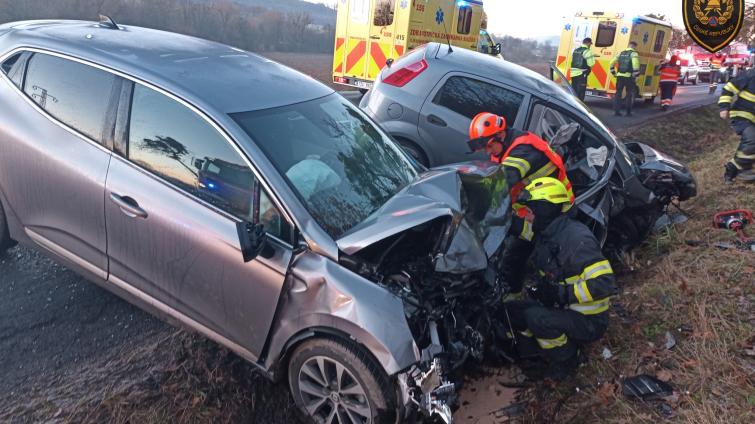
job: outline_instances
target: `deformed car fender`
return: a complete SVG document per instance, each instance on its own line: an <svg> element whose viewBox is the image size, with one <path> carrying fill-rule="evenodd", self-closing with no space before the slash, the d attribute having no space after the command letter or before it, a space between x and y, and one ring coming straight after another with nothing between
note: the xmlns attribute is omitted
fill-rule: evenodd
<svg viewBox="0 0 755 424"><path fill-rule="evenodd" d="M282 295L269 343L268 354L263 368L273 370L292 341L297 341L317 333L317 329L332 329L336 333L346 334L370 352L389 376L409 367L420 360L420 353L406 321L403 302L389 291L322 256L307 250L294 259L289 275L286 290Z"/></svg>

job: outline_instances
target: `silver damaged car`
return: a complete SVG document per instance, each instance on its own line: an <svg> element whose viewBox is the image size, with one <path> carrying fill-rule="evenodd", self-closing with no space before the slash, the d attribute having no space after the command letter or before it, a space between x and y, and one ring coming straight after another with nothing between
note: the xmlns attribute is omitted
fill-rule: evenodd
<svg viewBox="0 0 755 424"><path fill-rule="evenodd" d="M498 254L509 224L508 187L498 167L488 163L457 165L428 171L416 164L370 118L332 90L302 74L248 52L191 37L117 24L107 17L98 23L75 21L31 21L0 25L0 247L3 251L18 242L48 254L85 277L148 310L209 337L259 367L269 378L287 380L300 411L314 422L369 423L413 421L420 416L433 416L449 423L456 389L450 372L469 358L479 358L490 348L496 322L491 313L503 286L496 272Z"/></svg>

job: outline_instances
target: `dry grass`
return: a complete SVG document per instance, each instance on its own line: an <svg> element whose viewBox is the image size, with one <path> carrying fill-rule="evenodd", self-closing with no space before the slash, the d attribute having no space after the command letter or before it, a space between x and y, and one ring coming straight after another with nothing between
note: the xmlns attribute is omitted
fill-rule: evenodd
<svg viewBox="0 0 755 424"><path fill-rule="evenodd" d="M670 151L689 163L699 183L699 196L684 205L691 216L691 220L653 236L630 258L633 270L625 270L618 276L624 292L613 301L612 323L606 338L590 348L590 362L580 370L577 377L553 387L542 385L533 391L534 399L527 421L590 422L630 423L666 420L685 423L755 423L755 323L755 253L732 250L723 251L708 246L710 242L735 240L732 233L711 228L711 218L715 212L730 209L755 207L755 186L740 184L726 186L722 184L723 165L736 148L737 139L724 123L717 119L717 112L715 106L677 115L672 122L660 121L631 133L634 139L649 141L661 150ZM624 398L620 386L622 377L645 373L669 380L678 393L664 402L642 403ZM676 339L676 345L668 350L665 345L667 332ZM614 356L605 361L600 354L606 346ZM686 242L692 240L703 241L704 245L692 248Z"/></svg>

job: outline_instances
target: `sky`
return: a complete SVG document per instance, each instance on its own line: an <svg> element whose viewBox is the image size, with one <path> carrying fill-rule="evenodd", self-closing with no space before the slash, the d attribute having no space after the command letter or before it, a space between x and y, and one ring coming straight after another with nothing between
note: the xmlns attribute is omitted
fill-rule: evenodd
<svg viewBox="0 0 755 424"><path fill-rule="evenodd" d="M547 36L558 36L565 16L573 16L578 11L602 11L622 13L626 15L633 15L653 13L666 15L668 20L675 26L683 27L682 4L681 0L584 0L574 1L552 0L527 0L523 1L505 0L484 0L484 6L489 18L489 29L491 33L507 35L523 38L533 38ZM304 0L308 2L333 4L335 0Z"/></svg>

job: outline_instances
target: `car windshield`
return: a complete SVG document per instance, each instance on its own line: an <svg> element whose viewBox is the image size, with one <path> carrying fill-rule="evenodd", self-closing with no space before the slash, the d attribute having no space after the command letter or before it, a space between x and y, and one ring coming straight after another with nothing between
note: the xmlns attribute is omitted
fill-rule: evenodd
<svg viewBox="0 0 755 424"><path fill-rule="evenodd" d="M288 106L258 111L237 113L230 115L250 136L284 177L319 225L336 240L381 207L388 199L417 178L418 171L399 147L356 108L339 95L333 94L323 98Z"/></svg>

